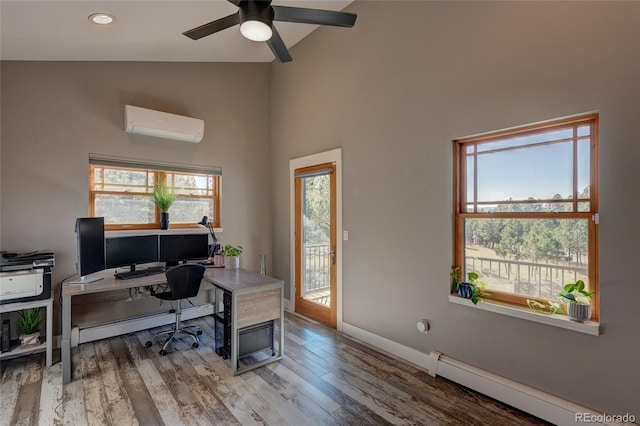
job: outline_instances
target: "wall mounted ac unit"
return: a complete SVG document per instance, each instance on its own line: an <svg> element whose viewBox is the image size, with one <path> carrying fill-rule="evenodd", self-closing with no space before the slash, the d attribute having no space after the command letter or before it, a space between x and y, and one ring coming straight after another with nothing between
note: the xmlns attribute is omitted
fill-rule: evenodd
<svg viewBox="0 0 640 426"><path fill-rule="evenodd" d="M125 105L125 132L169 139L198 143L202 140L204 132L204 120L133 106Z"/></svg>

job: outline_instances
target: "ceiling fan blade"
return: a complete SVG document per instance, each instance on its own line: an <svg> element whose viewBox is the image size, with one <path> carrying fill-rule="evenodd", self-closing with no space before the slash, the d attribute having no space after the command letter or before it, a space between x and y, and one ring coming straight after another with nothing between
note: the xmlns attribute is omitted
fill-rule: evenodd
<svg viewBox="0 0 640 426"><path fill-rule="evenodd" d="M183 36L184 35L194 40L196 40L238 24L239 24L240 20L239 12L236 13L217 20L183 32Z"/></svg>
<svg viewBox="0 0 640 426"><path fill-rule="evenodd" d="M287 48L275 27L272 27L272 37L267 42L268 45L278 61L282 63L292 61L292 57L289 53Z"/></svg>
<svg viewBox="0 0 640 426"><path fill-rule="evenodd" d="M274 13L274 21L290 22L312 24L337 26L346 27L352 27L355 23L357 15L349 13L323 10L302 8L282 6L272 6Z"/></svg>

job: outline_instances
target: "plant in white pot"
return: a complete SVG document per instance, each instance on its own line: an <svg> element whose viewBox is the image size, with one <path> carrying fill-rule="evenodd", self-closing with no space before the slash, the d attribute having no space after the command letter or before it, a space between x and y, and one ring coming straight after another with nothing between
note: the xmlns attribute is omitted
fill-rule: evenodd
<svg viewBox="0 0 640 426"><path fill-rule="evenodd" d="M572 321L581 322L588 320L591 316L591 311L590 300L593 292L585 290L585 284L583 280L578 280L574 283L566 284L563 289L559 294L563 300L567 302L567 314Z"/></svg>
<svg viewBox="0 0 640 426"><path fill-rule="evenodd" d="M239 257L243 252L243 247L239 246L225 245L221 253L225 258L225 269L239 269Z"/></svg>
<svg viewBox="0 0 640 426"><path fill-rule="evenodd" d="M160 179L154 187L152 195L154 204L160 209L161 213L160 228L164 230L169 229L169 209L175 200L177 194L168 186L165 179Z"/></svg>
<svg viewBox="0 0 640 426"><path fill-rule="evenodd" d="M41 308L34 308L32 309L19 311L20 318L17 325L21 332L20 337L20 346L21 348L33 346L40 344L40 326L42 322L41 312Z"/></svg>

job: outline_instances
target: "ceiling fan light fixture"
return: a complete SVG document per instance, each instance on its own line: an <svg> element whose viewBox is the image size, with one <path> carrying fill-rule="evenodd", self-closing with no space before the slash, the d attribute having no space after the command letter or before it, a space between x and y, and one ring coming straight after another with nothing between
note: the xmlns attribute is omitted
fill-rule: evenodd
<svg viewBox="0 0 640 426"><path fill-rule="evenodd" d="M95 14L91 14L88 18L92 23L99 25L106 25L110 24L114 22L115 18L113 15L106 13L93 13Z"/></svg>
<svg viewBox="0 0 640 426"><path fill-rule="evenodd" d="M335 26L340 27L353 27L357 14L328 10L314 9L284 6L271 6L272 0L227 0L238 8L237 12L183 32L186 37L197 40L239 24L241 34L246 38L253 41L266 43L278 61L284 63L292 60L284 41L273 23L277 21L282 22Z"/></svg>
<svg viewBox="0 0 640 426"><path fill-rule="evenodd" d="M264 22L257 20L248 19L241 23L240 27L240 31L243 36L248 39L253 41L260 42L269 40L272 36L272 30L270 25Z"/></svg>

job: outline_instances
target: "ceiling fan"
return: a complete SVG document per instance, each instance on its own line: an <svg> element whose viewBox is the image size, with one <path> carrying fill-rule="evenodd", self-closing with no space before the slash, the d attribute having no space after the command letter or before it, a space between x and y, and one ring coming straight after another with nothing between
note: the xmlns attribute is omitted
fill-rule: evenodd
<svg viewBox="0 0 640 426"><path fill-rule="evenodd" d="M240 8L236 13L189 30L183 33L186 37L197 40L235 25L240 24L240 31L245 38L254 41L266 41L271 50L279 62L290 62L292 58L279 34L273 25L273 21L289 22L347 27L352 27L355 23L357 15L349 13L314 9L280 6L271 6L271 0L227 0Z"/></svg>

